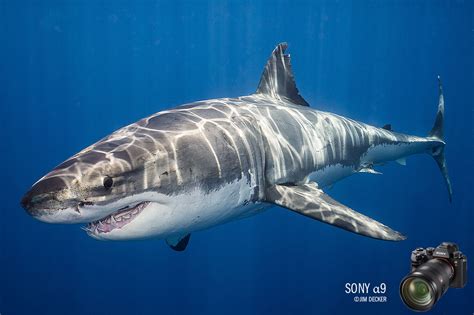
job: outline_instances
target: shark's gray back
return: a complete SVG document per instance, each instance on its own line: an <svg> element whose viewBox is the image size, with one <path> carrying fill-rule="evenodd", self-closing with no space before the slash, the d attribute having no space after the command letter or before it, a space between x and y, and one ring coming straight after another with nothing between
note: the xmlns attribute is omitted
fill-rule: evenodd
<svg viewBox="0 0 474 315"><path fill-rule="evenodd" d="M255 182L257 187L279 183L294 183L303 180L310 173L332 165L358 166L362 157L370 147L385 144L395 144L410 140L409 136L374 127L333 114L319 111L259 94L235 98L226 98L190 103L171 110L160 112L116 132L97 145L95 149L115 143L124 136L131 138L132 145L125 153L121 152L117 154L131 164L143 157L142 151L146 151L150 157L156 156L155 168L150 168L146 177L158 177L167 182L167 187L171 187L169 193L200 183L207 191L244 176ZM157 174L165 168L165 174Z"/></svg>
<svg viewBox="0 0 474 315"><path fill-rule="evenodd" d="M249 135L259 134L258 138L262 140L260 153L264 158L265 184L270 185L281 183L297 183L303 181L308 174L334 165L338 165L356 168L362 163L361 159L369 149L381 145L400 145L404 143L412 143L414 139L423 139L394 132L386 129L375 127L334 114L315 110L309 107L299 105L284 99L278 99L262 94L254 94L233 99L227 98L195 103L173 110L173 112L190 113L199 112L215 124L233 124L238 119L245 120L255 123ZM213 119L212 111L227 112L231 114L219 119Z"/></svg>

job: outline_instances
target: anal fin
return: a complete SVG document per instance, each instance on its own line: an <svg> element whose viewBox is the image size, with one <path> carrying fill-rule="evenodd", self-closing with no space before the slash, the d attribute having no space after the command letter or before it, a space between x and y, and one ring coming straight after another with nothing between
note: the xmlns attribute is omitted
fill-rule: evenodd
<svg viewBox="0 0 474 315"><path fill-rule="evenodd" d="M266 201L270 202L316 220L342 228L351 232L378 239L394 241L404 240L407 237L377 221L357 212L333 199L318 188L315 183L311 183L298 186L273 185L266 190Z"/></svg>
<svg viewBox="0 0 474 315"><path fill-rule="evenodd" d="M397 159L396 162L401 165L406 166L407 162L406 163L406 159L404 156L403 158Z"/></svg>
<svg viewBox="0 0 474 315"><path fill-rule="evenodd" d="M186 248L188 244L191 234L188 234L184 235L180 235L173 237L168 238L167 237L166 242L173 250L178 251L184 251Z"/></svg>

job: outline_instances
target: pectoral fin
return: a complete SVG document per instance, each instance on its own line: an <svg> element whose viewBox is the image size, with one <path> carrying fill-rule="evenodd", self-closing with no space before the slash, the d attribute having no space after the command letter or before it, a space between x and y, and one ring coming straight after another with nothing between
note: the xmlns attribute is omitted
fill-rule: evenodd
<svg viewBox="0 0 474 315"><path fill-rule="evenodd" d="M342 228L351 232L378 239L394 241L404 240L406 237L379 222L359 213L340 203L333 199L322 191L314 182L299 186L273 185L266 190L266 201L286 208L308 217Z"/></svg>
<svg viewBox="0 0 474 315"><path fill-rule="evenodd" d="M178 251L184 251L186 248L189 241L190 237L191 234L187 234L185 235L180 235L173 237L171 237L166 239L166 242L173 250Z"/></svg>

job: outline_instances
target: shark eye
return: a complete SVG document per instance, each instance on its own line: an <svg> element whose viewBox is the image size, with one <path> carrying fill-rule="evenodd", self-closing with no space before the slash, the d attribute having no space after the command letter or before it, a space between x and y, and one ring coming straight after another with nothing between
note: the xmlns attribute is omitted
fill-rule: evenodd
<svg viewBox="0 0 474 315"><path fill-rule="evenodd" d="M110 189L112 187L113 183L113 179L109 176L105 176L103 180L103 185L105 189Z"/></svg>

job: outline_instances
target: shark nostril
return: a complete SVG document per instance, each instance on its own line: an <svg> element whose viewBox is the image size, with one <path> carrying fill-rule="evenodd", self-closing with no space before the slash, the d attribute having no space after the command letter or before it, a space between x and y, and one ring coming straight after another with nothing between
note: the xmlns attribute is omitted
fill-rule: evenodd
<svg viewBox="0 0 474 315"><path fill-rule="evenodd" d="M79 207L83 207L89 205L93 205L93 202L84 201L80 201L78 204Z"/></svg>

